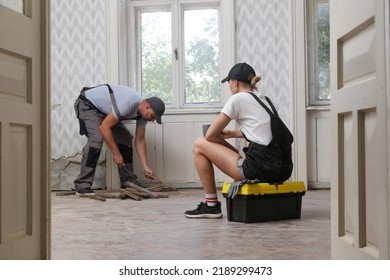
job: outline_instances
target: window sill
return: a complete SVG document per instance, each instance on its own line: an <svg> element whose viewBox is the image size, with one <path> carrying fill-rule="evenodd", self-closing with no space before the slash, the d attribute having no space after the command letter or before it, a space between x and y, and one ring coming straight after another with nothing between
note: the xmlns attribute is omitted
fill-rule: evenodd
<svg viewBox="0 0 390 280"><path fill-rule="evenodd" d="M306 109L308 111L330 111L330 105L321 105L317 106L307 106Z"/></svg>
<svg viewBox="0 0 390 280"><path fill-rule="evenodd" d="M207 109L201 108L203 109L166 109L164 115L184 115L203 114L218 114L221 112L221 108L211 108Z"/></svg>

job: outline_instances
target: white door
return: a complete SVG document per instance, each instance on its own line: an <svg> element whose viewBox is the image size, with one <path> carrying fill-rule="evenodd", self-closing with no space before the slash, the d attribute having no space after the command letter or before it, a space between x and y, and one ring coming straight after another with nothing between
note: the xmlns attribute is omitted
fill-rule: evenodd
<svg viewBox="0 0 390 280"><path fill-rule="evenodd" d="M331 91L332 147L334 155L332 161L331 197L332 259L389 259L389 207L388 160L387 113L388 90L386 86L386 62L389 58L386 42L389 38L388 22L389 0L332 0L330 4L331 64Z"/></svg>
<svg viewBox="0 0 390 280"><path fill-rule="evenodd" d="M49 187L49 154L48 125L47 68L47 31L45 26L47 17L47 1L17 0L0 0L0 259L46 259L50 257L49 250L49 200L50 196Z"/></svg>

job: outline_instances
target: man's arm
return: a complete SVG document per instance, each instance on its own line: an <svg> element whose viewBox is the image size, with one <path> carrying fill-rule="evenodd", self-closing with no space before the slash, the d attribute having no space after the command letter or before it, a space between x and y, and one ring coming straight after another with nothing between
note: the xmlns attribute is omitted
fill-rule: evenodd
<svg viewBox="0 0 390 280"><path fill-rule="evenodd" d="M118 122L118 121L114 116L112 112L110 112L106 117L101 124L99 128L104 140L113 154L113 159L116 164L120 167L124 167L124 161L122 156L114 140L113 134L112 133L112 129Z"/></svg>
<svg viewBox="0 0 390 280"><path fill-rule="evenodd" d="M147 178L150 178L154 176L153 172L148 165L147 158L146 145L146 141L145 136L146 128L138 125L136 125L135 142L135 147L141 163L144 173Z"/></svg>

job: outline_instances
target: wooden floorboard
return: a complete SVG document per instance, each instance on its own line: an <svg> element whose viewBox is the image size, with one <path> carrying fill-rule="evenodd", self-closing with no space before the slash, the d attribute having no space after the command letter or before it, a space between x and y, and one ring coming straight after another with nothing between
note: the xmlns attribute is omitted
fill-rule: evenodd
<svg viewBox="0 0 390 280"><path fill-rule="evenodd" d="M330 190L307 191L302 200L301 219L244 224L228 221L226 217L226 203L220 192L219 197L222 203L223 218L217 220L189 219L184 216L184 211L196 208L197 204L205 198L201 189L180 189L176 191L167 192L168 198L136 200L111 198L101 201L78 197L75 195L59 196L52 192L52 235L51 258L62 260L122 260L126 259L149 260L153 259L170 260L255 260L259 259L270 260L323 260L330 259Z"/></svg>

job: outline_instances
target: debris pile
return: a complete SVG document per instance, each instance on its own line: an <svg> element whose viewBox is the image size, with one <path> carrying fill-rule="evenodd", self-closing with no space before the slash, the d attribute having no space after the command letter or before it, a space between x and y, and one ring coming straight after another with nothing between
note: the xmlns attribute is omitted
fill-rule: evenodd
<svg viewBox="0 0 390 280"><path fill-rule="evenodd" d="M170 196L165 192L170 191L175 191L178 189L170 183L165 182L159 178L154 176L155 177L149 178L154 181L149 187L143 187L138 181L132 182L126 182L122 187L120 191L98 191L93 195L86 195L80 194L79 197L88 198L104 202L107 199L127 199L129 198L138 201L149 198L157 199L160 198L167 198ZM74 191L65 191L56 193L57 196L75 195L77 193Z"/></svg>

